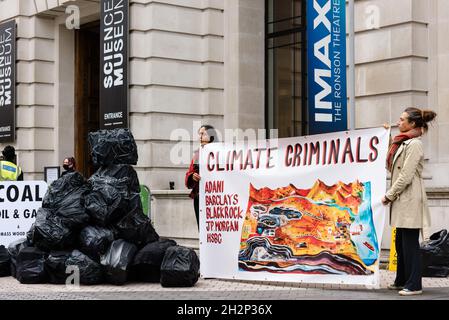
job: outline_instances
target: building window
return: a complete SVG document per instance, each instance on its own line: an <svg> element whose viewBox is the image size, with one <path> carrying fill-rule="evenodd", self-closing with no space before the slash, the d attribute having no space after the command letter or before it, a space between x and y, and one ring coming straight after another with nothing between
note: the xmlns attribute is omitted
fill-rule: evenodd
<svg viewBox="0 0 449 320"><path fill-rule="evenodd" d="M307 56L306 41L306 0L266 0L266 122L266 128L271 129L278 129L279 138L303 135L307 135L307 79L306 75L307 67L306 60Z"/></svg>

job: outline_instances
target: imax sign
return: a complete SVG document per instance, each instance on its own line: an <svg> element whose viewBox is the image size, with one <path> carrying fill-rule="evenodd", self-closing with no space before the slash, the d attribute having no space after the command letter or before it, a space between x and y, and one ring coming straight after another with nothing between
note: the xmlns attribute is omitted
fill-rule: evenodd
<svg viewBox="0 0 449 320"><path fill-rule="evenodd" d="M345 0L307 0L307 7L308 78L308 88L309 134L315 134L347 130L347 104L346 81L346 39L345 16Z"/></svg>

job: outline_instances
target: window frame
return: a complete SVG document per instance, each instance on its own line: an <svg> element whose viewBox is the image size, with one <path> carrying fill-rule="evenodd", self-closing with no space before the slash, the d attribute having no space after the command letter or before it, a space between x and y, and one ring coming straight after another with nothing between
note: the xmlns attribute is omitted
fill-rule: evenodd
<svg viewBox="0 0 449 320"><path fill-rule="evenodd" d="M301 0L301 15L269 21L269 0L265 0L265 42L264 47L265 53L265 117L266 137L269 138L269 129L278 129L279 124L274 124L271 128L269 116L270 111L274 114L274 100L270 102L269 99L270 82L269 75L270 75L269 68L270 63L269 58L269 51L282 47L287 45L269 47L270 40L283 36L299 34L300 38L300 42L292 42L288 46L300 43L301 57L301 93L300 106L296 102L295 95L297 88L296 76L293 77L293 82L294 94L292 98L293 108L293 122L297 121L295 116L297 108L301 108L301 132L297 132L296 125L293 126L293 136L303 136L308 134L308 99L307 95L308 91L307 82L307 22L306 18L307 0ZM280 31L270 32L270 25L281 22L298 19L299 17L301 22L299 26ZM296 59L293 59L293 73L296 68ZM273 105L273 110L270 110L270 103ZM290 0L292 4L296 0ZM273 80L277 76L273 74ZM272 89L274 97L274 86Z"/></svg>

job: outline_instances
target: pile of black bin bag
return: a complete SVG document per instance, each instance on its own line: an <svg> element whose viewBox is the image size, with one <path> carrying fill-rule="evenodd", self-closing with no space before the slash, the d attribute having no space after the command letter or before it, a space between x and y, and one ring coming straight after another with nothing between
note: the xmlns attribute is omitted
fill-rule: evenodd
<svg viewBox="0 0 449 320"><path fill-rule="evenodd" d="M92 159L99 168L87 181L77 172L67 174L50 185L39 210L35 222L27 234L27 238L12 242L7 249L0 245L0 276L12 276L22 283L32 284L39 283L65 284L67 279L75 270L79 270L81 284L89 285L107 283L122 285L129 281L150 282L160 282L163 287L187 287L195 285L199 276L199 259L192 249L176 245L175 241L167 239L160 239L150 220L143 212L140 196L140 184L136 172L131 165L136 165L138 160L137 147L131 132L125 128L124 129L102 130L89 134L89 142L92 148Z"/></svg>
<svg viewBox="0 0 449 320"><path fill-rule="evenodd" d="M443 229L431 235L430 239L421 243L420 248L421 253L422 257L422 273L423 277L447 277L449 274L449 234L447 230Z"/></svg>

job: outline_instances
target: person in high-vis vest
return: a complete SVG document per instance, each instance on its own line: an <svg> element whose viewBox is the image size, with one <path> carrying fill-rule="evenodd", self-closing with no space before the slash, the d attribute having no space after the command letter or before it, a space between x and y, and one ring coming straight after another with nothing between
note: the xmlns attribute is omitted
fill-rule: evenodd
<svg viewBox="0 0 449 320"><path fill-rule="evenodd" d="M0 162L0 181L23 181L23 173L20 167L16 163L16 156L14 147L10 146L6 146L2 152L3 158Z"/></svg>

